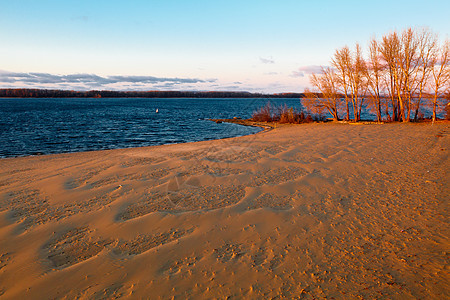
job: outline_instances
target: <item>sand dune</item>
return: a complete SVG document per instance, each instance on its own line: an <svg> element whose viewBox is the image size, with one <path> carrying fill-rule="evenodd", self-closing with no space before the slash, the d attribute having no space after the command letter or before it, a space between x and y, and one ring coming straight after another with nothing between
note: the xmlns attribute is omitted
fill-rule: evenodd
<svg viewBox="0 0 450 300"><path fill-rule="evenodd" d="M269 298L279 296L289 298L340 298L444 299L449 297L449 225L448 221L449 185L449 123L427 124L392 124L376 125L314 124L283 126L268 132L239 138L164 146L6 159L0 159L0 297L7 299L70 298L168 298L179 296L183 298Z"/></svg>

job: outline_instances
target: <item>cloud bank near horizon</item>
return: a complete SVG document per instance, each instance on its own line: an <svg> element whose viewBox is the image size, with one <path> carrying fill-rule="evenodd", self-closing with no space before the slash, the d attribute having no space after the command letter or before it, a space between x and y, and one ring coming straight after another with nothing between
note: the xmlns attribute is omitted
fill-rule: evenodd
<svg viewBox="0 0 450 300"><path fill-rule="evenodd" d="M11 72L2 70L0 73L0 87L9 88L49 88L62 89L70 88L83 90L96 89L104 89L119 90L125 88L133 90L140 90L165 87L169 89L178 88L192 88L194 84L199 87L210 84L215 83L218 79L208 79L168 77L142 76L123 76L119 75L109 76L102 76L94 74L72 74L64 75L45 73L27 72Z"/></svg>
<svg viewBox="0 0 450 300"><path fill-rule="evenodd" d="M188 91L243 91L259 93L272 93L301 92L305 87L301 77L296 77L287 73L284 75L278 72L265 72L262 70L260 76L251 77L239 80L236 78L214 78L213 76L204 78L194 77L165 77L130 75L98 75L94 73L83 73L61 74L38 72L14 72L0 69L0 88L16 88L72 90L82 91L97 90L126 91L145 91L154 90L165 91L169 90ZM296 81L300 78L299 82Z"/></svg>

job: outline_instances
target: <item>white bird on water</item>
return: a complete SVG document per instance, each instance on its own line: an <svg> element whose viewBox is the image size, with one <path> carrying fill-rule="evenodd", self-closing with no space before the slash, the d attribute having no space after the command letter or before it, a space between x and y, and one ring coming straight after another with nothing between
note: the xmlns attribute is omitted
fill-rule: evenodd
<svg viewBox="0 0 450 300"><path fill-rule="evenodd" d="M158 107L156 110L156 113L160 112L159 111Z"/></svg>

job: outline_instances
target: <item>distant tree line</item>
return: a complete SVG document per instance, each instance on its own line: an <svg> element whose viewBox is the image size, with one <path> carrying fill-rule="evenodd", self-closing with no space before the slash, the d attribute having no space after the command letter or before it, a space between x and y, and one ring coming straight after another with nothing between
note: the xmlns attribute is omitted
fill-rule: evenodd
<svg viewBox="0 0 450 300"><path fill-rule="evenodd" d="M321 73L310 75L310 81L315 90L320 91L321 95L305 90L306 98L303 102L308 109L316 113L327 111L335 120L342 119L360 121L362 106L369 107L376 115L377 121L405 121L416 120L420 117L422 106L427 105L432 109L432 120L436 120L438 109L449 110L450 86L450 43L448 39L440 41L437 35L427 29L416 30L409 28L399 33L394 31L385 35L379 40L373 38L370 42L366 58L358 42L353 51L347 46L336 50L331 60L329 67L321 67Z"/></svg>
<svg viewBox="0 0 450 300"><path fill-rule="evenodd" d="M299 98L304 97L304 93L290 93L268 94L244 92L216 91L95 91L97 90L89 91L55 90L37 89L0 89L0 98Z"/></svg>

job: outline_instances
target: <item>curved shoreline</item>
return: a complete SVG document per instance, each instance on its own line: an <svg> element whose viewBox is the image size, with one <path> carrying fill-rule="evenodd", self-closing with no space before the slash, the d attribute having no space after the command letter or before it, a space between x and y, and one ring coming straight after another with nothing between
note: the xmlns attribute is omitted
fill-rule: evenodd
<svg viewBox="0 0 450 300"><path fill-rule="evenodd" d="M259 127L265 129L261 132L263 132L269 131L275 128L276 128L276 123L258 122L253 121L246 119L236 118L232 118L234 119L208 119L208 120L216 123L219 124L224 122L225 123L237 124L238 125L254 127Z"/></svg>
<svg viewBox="0 0 450 300"><path fill-rule="evenodd" d="M228 136L209 139L196 140L192 141L184 141L180 142L163 144L143 145L135 145L127 147L116 147L118 148L113 147L108 149L93 149L77 151L69 151L50 153L43 153L39 152L30 154L24 154L12 156L8 156L0 157L0 160L5 159L10 159L22 157L31 157L53 155L64 154L81 153L85 152L102 151L107 151L125 149L162 146L171 145L181 144L192 143L207 141L219 140L244 136L246 136L268 131L272 127L263 125L252 125L236 122L231 119L223 119L223 122L235 124L245 126L259 127L264 128L264 130L252 133L253 132L232 136ZM213 121L217 123L215 119L205 119L208 121Z"/></svg>
<svg viewBox="0 0 450 300"><path fill-rule="evenodd" d="M289 126L312 124L330 123L331 122L317 122L298 124L282 124L274 122L257 122L246 119L235 118L231 119L205 119L218 124L223 123L227 123L245 126L264 128L263 130L255 133L251 133L242 135L204 140L182 142L176 143L163 144L147 145L126 147L122 147L107 149L96 149L88 150L51 153L28 154L12 156L0 157L0 160L20 158L35 157L64 154L65 155L79 153L102 151L110 151L127 149L155 147L185 144L204 142L219 140L223 140L248 136L269 132L274 129L282 127ZM396 122L388 122L388 123L372 121L362 121L358 122L344 121L337 121L330 124L353 125L379 125L400 124L423 125L430 125L432 121L414 123ZM439 120L434 123L437 124L450 124L450 121L446 120Z"/></svg>

